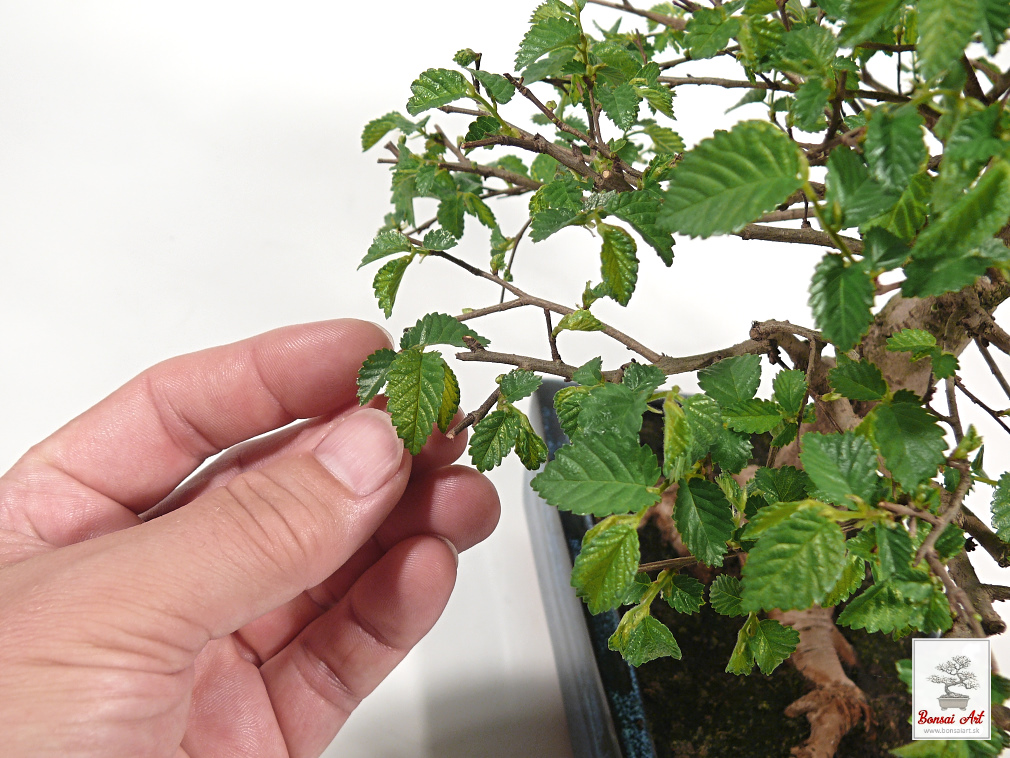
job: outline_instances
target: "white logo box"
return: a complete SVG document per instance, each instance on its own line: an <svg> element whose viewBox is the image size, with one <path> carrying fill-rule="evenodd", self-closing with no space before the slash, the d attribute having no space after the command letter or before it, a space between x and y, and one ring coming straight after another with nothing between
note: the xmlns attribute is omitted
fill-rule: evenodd
<svg viewBox="0 0 1010 758"><path fill-rule="evenodd" d="M991 655L989 639L957 638L913 638L912 663L913 740L990 740L991 682Z"/></svg>

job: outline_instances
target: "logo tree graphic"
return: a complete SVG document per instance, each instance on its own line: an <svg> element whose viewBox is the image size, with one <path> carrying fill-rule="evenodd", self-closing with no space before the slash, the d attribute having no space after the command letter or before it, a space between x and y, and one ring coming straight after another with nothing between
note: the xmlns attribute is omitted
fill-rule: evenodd
<svg viewBox="0 0 1010 758"><path fill-rule="evenodd" d="M954 691L950 688L958 686L968 689L979 689L978 679L974 672L967 670L971 660L965 655L958 655L934 667L944 675L934 674L927 678L931 683L942 684L945 688L944 697L965 698L967 694Z"/></svg>

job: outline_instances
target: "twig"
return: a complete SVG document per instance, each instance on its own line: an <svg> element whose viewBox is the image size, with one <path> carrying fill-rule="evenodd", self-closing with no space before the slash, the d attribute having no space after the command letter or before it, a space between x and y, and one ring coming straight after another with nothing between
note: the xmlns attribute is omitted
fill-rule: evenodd
<svg viewBox="0 0 1010 758"><path fill-rule="evenodd" d="M734 234L744 240L754 239L831 247L837 247L828 233L809 228L791 228L773 227L756 224L750 224ZM860 253L864 247L861 240L839 235L839 239L843 241L851 252Z"/></svg>
<svg viewBox="0 0 1010 758"><path fill-rule="evenodd" d="M646 18L655 22L677 30L682 30L686 27L687 19L671 16L653 11L640 9L632 7L627 1L623 3L610 2L607 0L586 0L590 3L626 12ZM693 3L688 3L689 9L693 9Z"/></svg>
<svg viewBox="0 0 1010 758"><path fill-rule="evenodd" d="M925 556L926 560L934 574L940 579L945 588L949 603L952 609L970 628L975 637L982 637L986 636L976 616L975 608L965 592L959 587L954 582L950 577L945 566L941 563L935 550L931 549Z"/></svg>
<svg viewBox="0 0 1010 758"><path fill-rule="evenodd" d="M959 378L955 377L955 384L969 399L989 414L1003 430L1010 434L1010 428L1003 421L1000 413L987 405L978 398L967 389Z"/></svg>
<svg viewBox="0 0 1010 758"><path fill-rule="evenodd" d="M506 271L511 273L517 250L519 244L532 222L532 217L530 217L519 230L513 243L511 253L506 267ZM503 286L501 293L499 302L503 302L505 295L505 289Z"/></svg>
<svg viewBox="0 0 1010 758"><path fill-rule="evenodd" d="M1010 587L1001 585L985 584L981 586L990 596L993 601L1000 602L1010 601Z"/></svg>
<svg viewBox="0 0 1010 758"><path fill-rule="evenodd" d="M699 560L693 556L675 558L640 564L637 571L646 572L659 571L669 569L676 569L697 564Z"/></svg>
<svg viewBox="0 0 1010 758"><path fill-rule="evenodd" d="M439 125L435 125L435 129L440 136L442 140L443 145L453 153L461 165L464 166L469 167L472 163L459 148L456 144L447 137L445 133Z"/></svg>
<svg viewBox="0 0 1010 758"><path fill-rule="evenodd" d="M516 298L516 299L483 308L470 310L455 317L458 321L462 322L473 319L529 305L527 301L522 298Z"/></svg>
<svg viewBox="0 0 1010 758"><path fill-rule="evenodd" d="M911 517L925 521L935 527L938 522L939 524L940 519L927 511L922 511L900 504L882 501L877 504L877 506L898 515Z"/></svg>
<svg viewBox="0 0 1010 758"><path fill-rule="evenodd" d="M445 434L448 439L452 439L464 429L477 423L485 417L493 406L496 404L501 393L500 387L496 387L486 401L476 410L466 415L454 426Z"/></svg>
<svg viewBox="0 0 1010 758"><path fill-rule="evenodd" d="M966 507L962 506L957 518L956 523L976 541L993 559L1001 567L1010 567L1010 547L1005 543L980 519Z"/></svg>
<svg viewBox="0 0 1010 758"><path fill-rule="evenodd" d="M553 327L550 309L544 309L544 314L546 319L547 331L553 361L560 363L562 360L557 345L556 337L553 331Z"/></svg>
<svg viewBox="0 0 1010 758"><path fill-rule="evenodd" d="M918 563L930 553L935 553L935 545L944 530L955 520L972 481L971 473L966 460L950 461L949 465L959 471L960 477L953 493L942 492L941 498L947 500L945 511L939 520L933 527L920 547L916 554L914 563Z"/></svg>
<svg viewBox="0 0 1010 758"><path fill-rule="evenodd" d="M951 428L957 443L960 443L964 436L963 427L959 414L956 398L955 385L953 377L948 377L945 381L945 389L948 408L948 422Z"/></svg>
<svg viewBox="0 0 1010 758"><path fill-rule="evenodd" d="M974 341L993 375L1006 395L1010 400L1010 386L982 339L976 336Z"/></svg>

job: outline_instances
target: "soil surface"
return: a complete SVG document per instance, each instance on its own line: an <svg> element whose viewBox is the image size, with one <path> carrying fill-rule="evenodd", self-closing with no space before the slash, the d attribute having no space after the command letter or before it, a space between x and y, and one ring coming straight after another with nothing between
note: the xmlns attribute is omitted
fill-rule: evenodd
<svg viewBox="0 0 1010 758"><path fill-rule="evenodd" d="M676 612L658 599L653 605L653 614L671 629L684 655L681 661L662 657L637 669L658 758L788 758L791 748L803 742L810 732L805 717L786 718L784 708L808 692L808 684L787 661L767 677L756 670L749 676L737 676L724 672L743 619L719 616L706 603L701 612L690 616ZM875 719L869 731L859 726L846 736L835 755L839 758L885 758L890 749L911 742L911 697L895 673L895 661L911 657L911 637L895 641L888 636L840 629L856 650L860 665L847 673L868 697ZM656 529L650 525L641 532L643 561L670 556Z"/></svg>

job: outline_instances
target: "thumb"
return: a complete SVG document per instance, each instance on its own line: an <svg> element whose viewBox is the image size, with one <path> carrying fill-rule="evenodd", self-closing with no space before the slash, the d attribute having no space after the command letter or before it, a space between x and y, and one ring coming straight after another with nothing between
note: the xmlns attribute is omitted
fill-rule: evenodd
<svg viewBox="0 0 1010 758"><path fill-rule="evenodd" d="M145 524L109 536L120 543L96 556L105 566L129 569L129 574L116 576L117 595L139 605L138 623L174 621L173 643L199 649L209 638L223 637L326 579L372 536L402 495L409 476L410 460L385 413L365 408L341 419L313 451L245 472L181 508ZM155 614L142 613L148 605Z"/></svg>

